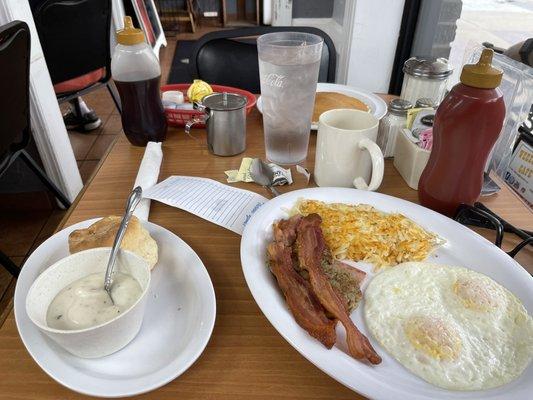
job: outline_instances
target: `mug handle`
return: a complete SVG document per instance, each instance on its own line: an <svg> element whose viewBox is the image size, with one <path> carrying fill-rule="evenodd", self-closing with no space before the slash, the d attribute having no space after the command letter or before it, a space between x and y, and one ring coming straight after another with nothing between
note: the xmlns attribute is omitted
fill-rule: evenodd
<svg viewBox="0 0 533 400"><path fill-rule="evenodd" d="M198 139L197 138L191 135L190 131L193 125L199 123L204 123L206 122L206 118L202 115L203 116L196 116L192 118L194 119L187 121L187 123L185 125L185 133L189 136L194 139Z"/></svg>
<svg viewBox="0 0 533 400"><path fill-rule="evenodd" d="M374 191L378 189L382 181L384 173L384 159L383 154L381 150L377 144L368 138L364 138L358 142L358 147L361 149L366 149L369 153L371 158L372 164L372 171L370 183L368 186L365 181L362 177L358 177L354 179L353 183L354 187L358 189L365 190Z"/></svg>

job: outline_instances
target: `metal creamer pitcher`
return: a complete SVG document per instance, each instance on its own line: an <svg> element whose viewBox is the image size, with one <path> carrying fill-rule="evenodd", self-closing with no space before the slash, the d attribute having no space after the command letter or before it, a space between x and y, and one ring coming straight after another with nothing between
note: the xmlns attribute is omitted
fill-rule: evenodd
<svg viewBox="0 0 533 400"><path fill-rule="evenodd" d="M215 155L224 156L232 156L243 152L246 147L246 109L247 99L243 96L231 93L214 93L203 98L202 103L194 103L194 108L204 112L205 115L194 118L186 123L185 127L185 131L188 135L192 126L197 123L205 123L207 131L207 140L208 150Z"/></svg>

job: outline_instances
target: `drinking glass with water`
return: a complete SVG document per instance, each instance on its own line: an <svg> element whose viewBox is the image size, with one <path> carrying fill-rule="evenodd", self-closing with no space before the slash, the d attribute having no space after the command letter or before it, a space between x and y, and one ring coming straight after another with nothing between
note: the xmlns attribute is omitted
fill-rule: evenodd
<svg viewBox="0 0 533 400"><path fill-rule="evenodd" d="M316 35L298 32L280 32L266 34L259 37L257 41L258 49L262 107L266 154L267 159L278 164L292 165L297 164L305 160L307 155L311 122L323 43L323 39Z"/></svg>

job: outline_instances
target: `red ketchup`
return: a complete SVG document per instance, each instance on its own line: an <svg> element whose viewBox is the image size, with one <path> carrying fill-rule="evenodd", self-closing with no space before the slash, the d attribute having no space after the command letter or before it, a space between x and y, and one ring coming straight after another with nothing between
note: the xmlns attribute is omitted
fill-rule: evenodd
<svg viewBox="0 0 533 400"><path fill-rule="evenodd" d="M483 173L487 158L500 133L505 115L505 106L502 93L499 87L503 72L491 66L493 51L489 49L484 49L478 63L464 66L459 83L453 88L440 105L436 113L433 129L433 147L428 163L421 176L418 187L420 204L453 218L460 203L473 204L480 196L483 180Z"/></svg>

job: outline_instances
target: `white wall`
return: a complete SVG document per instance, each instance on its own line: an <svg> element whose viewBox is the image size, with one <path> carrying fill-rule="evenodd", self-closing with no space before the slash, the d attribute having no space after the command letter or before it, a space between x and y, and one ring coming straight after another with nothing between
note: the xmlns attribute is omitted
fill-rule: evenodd
<svg viewBox="0 0 533 400"><path fill-rule="evenodd" d="M387 93L400 29L404 4L405 0L356 0L355 19L353 24L348 61L347 84L353 86L380 93Z"/></svg>
<svg viewBox="0 0 533 400"><path fill-rule="evenodd" d="M299 26L311 26L321 29L329 35L335 46L337 59L336 76L335 83L345 84L347 80L348 59L350 51L351 35L354 17L355 7L355 0L334 0L333 7L333 13L331 18L296 18L292 19L292 25Z"/></svg>
<svg viewBox="0 0 533 400"><path fill-rule="evenodd" d="M338 52L336 82L382 93L388 92L389 85L399 33L405 0L335 0L332 18L303 18L291 19L292 13L292 0L271 0L273 5L272 20L273 25L288 25L313 26L321 29L330 35Z"/></svg>

